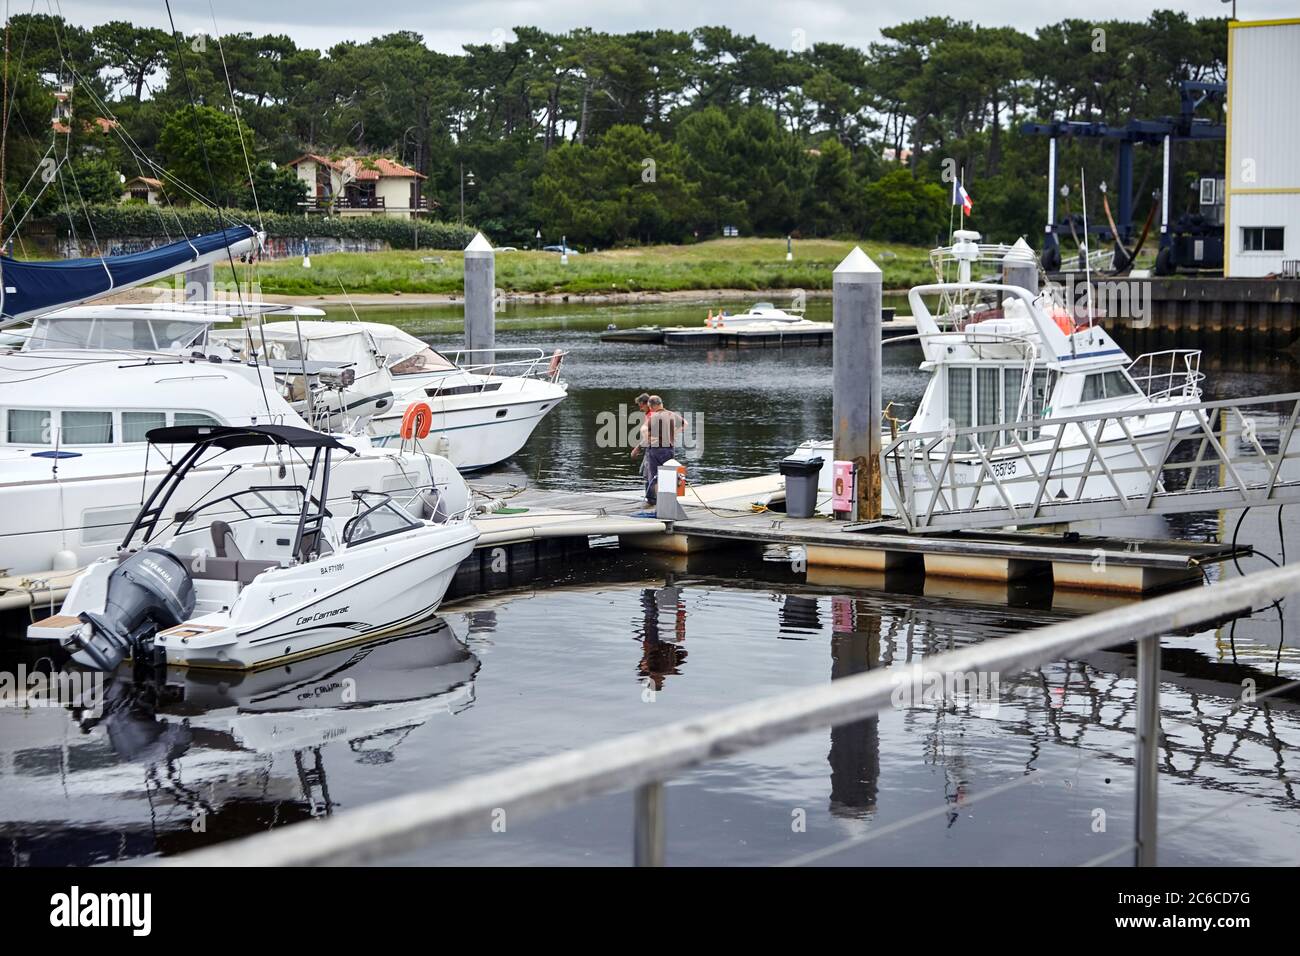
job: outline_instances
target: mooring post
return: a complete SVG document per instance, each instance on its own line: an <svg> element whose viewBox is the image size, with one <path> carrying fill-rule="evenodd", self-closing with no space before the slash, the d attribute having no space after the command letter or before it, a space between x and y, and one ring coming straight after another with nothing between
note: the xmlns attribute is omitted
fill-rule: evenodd
<svg viewBox="0 0 1300 956"><path fill-rule="evenodd" d="M1021 236L1003 258L1002 267L1002 284L1021 287L1036 295L1039 290L1039 278L1037 262L1033 251Z"/></svg>
<svg viewBox="0 0 1300 956"><path fill-rule="evenodd" d="M465 347L470 356L468 365L492 365L495 334L494 300L495 288L495 253L486 237L479 231L464 251L464 287Z"/></svg>
<svg viewBox="0 0 1300 956"><path fill-rule="evenodd" d="M1135 775L1135 865L1142 867L1153 867L1157 865L1158 768L1159 726L1159 679L1161 646L1159 636L1140 640L1137 647L1137 685L1136 690L1137 712L1136 728Z"/></svg>
<svg viewBox="0 0 1300 956"><path fill-rule="evenodd" d="M212 263L206 264L184 272L184 302L190 302L210 301L213 297L214 272Z"/></svg>
<svg viewBox="0 0 1300 956"><path fill-rule="evenodd" d="M856 482L855 506L846 516L852 521L879 519L882 512L880 467L882 395L882 275L880 269L860 247L855 247L835 269L833 275L833 444L835 460L852 462L855 468Z"/></svg>
<svg viewBox="0 0 1300 956"><path fill-rule="evenodd" d="M656 781L639 786L635 792L634 865L660 867L664 866L665 848L665 797L663 783Z"/></svg>

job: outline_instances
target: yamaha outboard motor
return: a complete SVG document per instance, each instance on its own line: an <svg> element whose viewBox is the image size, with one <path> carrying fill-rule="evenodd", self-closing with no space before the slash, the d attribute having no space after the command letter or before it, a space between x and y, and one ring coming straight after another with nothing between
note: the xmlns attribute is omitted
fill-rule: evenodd
<svg viewBox="0 0 1300 956"><path fill-rule="evenodd" d="M148 548L126 558L110 575L107 582L107 597L103 613L84 611L78 616L85 625L73 639L81 648L72 654L72 659L83 666L106 671L115 670L129 653L134 652L142 640L188 619L196 605L192 579L183 562L169 551L159 548Z"/></svg>

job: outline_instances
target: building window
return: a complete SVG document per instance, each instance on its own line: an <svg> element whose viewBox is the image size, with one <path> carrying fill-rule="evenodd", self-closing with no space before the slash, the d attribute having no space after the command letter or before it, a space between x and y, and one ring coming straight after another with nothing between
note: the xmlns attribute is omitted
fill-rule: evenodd
<svg viewBox="0 0 1300 956"><path fill-rule="evenodd" d="M1281 252L1284 248L1284 227L1242 227L1242 252Z"/></svg>

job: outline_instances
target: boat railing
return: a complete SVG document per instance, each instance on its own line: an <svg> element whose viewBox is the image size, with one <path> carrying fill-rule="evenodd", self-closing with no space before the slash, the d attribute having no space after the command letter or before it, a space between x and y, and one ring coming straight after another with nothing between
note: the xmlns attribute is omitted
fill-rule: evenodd
<svg viewBox="0 0 1300 956"><path fill-rule="evenodd" d="M1050 524L1138 515L1262 506L1300 501L1300 442L1294 441L1300 413L1300 392L1241 400L1148 404L1118 410L903 434L884 442L879 460L885 509L911 533Z"/></svg>
<svg viewBox="0 0 1300 956"><path fill-rule="evenodd" d="M549 353L539 347L494 348L464 349L442 353L462 371L473 374L543 380L553 382L557 381L563 360L569 353L558 348ZM489 360L476 363L466 363L462 357L475 355L486 356Z"/></svg>
<svg viewBox="0 0 1300 956"><path fill-rule="evenodd" d="M996 686L1058 660L1080 660L1109 647L1136 644L1136 670L1125 706L1133 721L1124 726L1133 745L1134 815L1132 837L1078 862L1099 865L1126 857L1139 867L1158 864L1160 763L1174 740L1161 736L1162 709L1161 636L1238 617L1300 591L1300 565L1291 564L1075 618L956 650L943 651L907 666L881 667L684 719L577 749L567 749L526 763L382 800L307 823L298 823L181 854L146 861L153 866L286 866L354 864L409 854L434 841L501 832L507 819L510 826L610 793L633 791L632 858L637 865L663 865L668 847L666 784L680 774L809 733L848 726L899 709L956 706L959 699L975 699L971 681ZM779 861L785 866L808 865L848 851L864 852L871 842L951 813L951 804L942 802L887 827L870 827ZM1017 787L1041 782L1042 772L1024 773L967 800L967 804L1000 796ZM1168 828L1170 833L1204 819L1194 814ZM1082 755L1069 758L1070 773L1077 775ZM1114 759L1128 765L1128 758L1116 752Z"/></svg>
<svg viewBox="0 0 1300 956"><path fill-rule="evenodd" d="M1171 349L1139 355L1127 368L1128 374L1151 400L1179 398L1198 399L1201 393L1200 384L1206 377L1200 370L1202 351L1191 349Z"/></svg>

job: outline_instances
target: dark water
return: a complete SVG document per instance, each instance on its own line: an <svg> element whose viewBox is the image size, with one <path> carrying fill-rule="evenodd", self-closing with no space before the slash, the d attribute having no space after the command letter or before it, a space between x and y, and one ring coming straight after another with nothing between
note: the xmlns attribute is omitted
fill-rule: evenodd
<svg viewBox="0 0 1300 956"><path fill-rule="evenodd" d="M983 589L944 580L883 582L844 574L797 575L777 552L766 561L707 556L684 562L609 552L609 558L545 586L450 605L424 632L245 677L211 681L174 671L163 685L113 685L106 714L95 718L58 708L0 709L0 861L10 865L81 864L171 853L319 816L869 669L898 667L956 647L1001 637L1107 605L1105 600L1030 587ZM872 719L802 736L683 774L667 787L668 862L678 864L1078 864L1124 849L1132 834L1133 655L1121 648L1003 680L986 702L960 696L951 707L890 708ZM636 479L624 450L595 448L596 418L646 387L680 410L704 414L704 443L691 471L702 482L767 472L803 438L828 434L830 351L711 353L595 343L612 310L626 323L687 321L697 310L612 308L508 312L498 328L501 344L571 348L565 371L572 391L515 463L474 481L621 488ZM1262 692L1300 678L1300 613L1285 604L1236 623L1166 639L1162 674L1161 861L1166 864L1293 864L1300 860L1300 794L1288 780L1300 758L1300 695L1293 689L1233 712L1244 679ZM448 864L630 862L633 800L624 792L589 801L532 822L505 816L506 828L422 849L396 862ZM1297 385L1295 368L1279 357L1236 370L1229 361L1209 369L1216 398L1289 390ZM1149 536L1232 532L1235 514L1154 519L1140 531ZM885 388L890 399L915 402L923 384L913 352L892 350ZM453 314L398 312L390 316L442 345L458 345ZM1280 554L1275 513L1249 515L1240 533L1268 554ZM34 649L10 645L0 652L4 671L36 662Z"/></svg>

